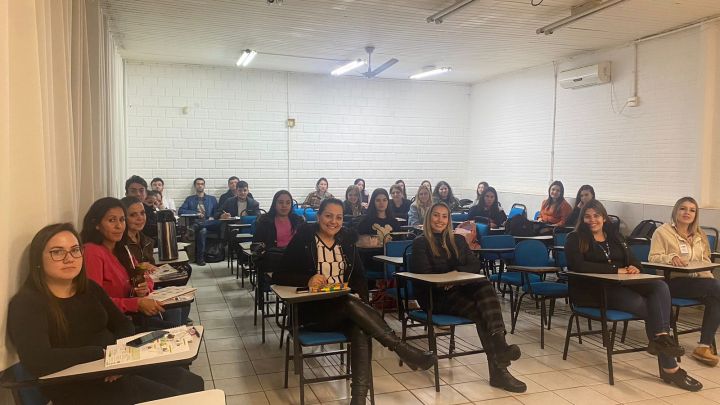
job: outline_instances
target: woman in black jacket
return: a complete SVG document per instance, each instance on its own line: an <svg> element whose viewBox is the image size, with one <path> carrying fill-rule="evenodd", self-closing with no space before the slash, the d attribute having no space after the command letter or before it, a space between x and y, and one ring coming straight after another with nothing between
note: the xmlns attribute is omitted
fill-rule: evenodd
<svg viewBox="0 0 720 405"><path fill-rule="evenodd" d="M29 274L23 286L10 302L8 317L8 334L16 348L24 368L33 375L38 377L57 372L69 367L103 358L105 346L115 344L117 339L134 334L132 322L122 314L100 286L87 278L83 262L83 252L78 235L71 224L53 224L45 227L36 234L30 245ZM55 404L132 404L204 390L203 379L181 367L161 367L124 376L114 375L103 378L65 382L41 387L41 392Z"/></svg>
<svg viewBox="0 0 720 405"><path fill-rule="evenodd" d="M263 243L265 248L285 248L290 242L304 220L302 216L295 214L292 210L292 196L288 190L279 190L274 196L269 211L257 219L255 232L253 236L253 242L259 242Z"/></svg>
<svg viewBox="0 0 720 405"><path fill-rule="evenodd" d="M285 252L283 270L272 273L275 284L302 287L318 287L324 284L346 282L361 298L351 295L303 304L299 309L300 321L304 328L321 331L340 330L347 334L351 341L351 363L353 367L351 404L364 404L370 381L371 356L368 336L373 337L384 346L395 352L412 368L429 369L434 363L434 356L428 352L423 352L401 341L390 327L386 324L377 311L367 305L368 291L361 261L354 245L357 238L354 232L342 227L343 219L343 204L339 199L331 198L322 202L318 212L318 223L302 225Z"/></svg>
<svg viewBox="0 0 720 405"><path fill-rule="evenodd" d="M500 207L496 190L492 187L486 187L480 199L480 203L471 208L468 214L468 219L472 220L478 217L484 217L489 220L491 228L496 228L504 224L507 219L507 216L502 208Z"/></svg>
<svg viewBox="0 0 720 405"><path fill-rule="evenodd" d="M678 346L669 334L671 313L671 296L667 284L661 280L653 280L646 283L606 288L606 300L608 308L631 313L645 320L646 333L649 341L647 351L659 357L661 367L660 376L664 381L690 391L698 391L703 388L700 382L687 375L686 371L679 367L675 358L684 355L684 349ZM591 200L582 207L575 231L569 234L565 246L565 250L569 270L576 272L614 274L636 274L640 272L641 264L632 254L626 242L611 226L604 206L598 200ZM570 297L575 306L599 306L600 302L597 285L573 280L569 286Z"/></svg>
<svg viewBox="0 0 720 405"><path fill-rule="evenodd" d="M465 317L475 322L477 331L488 359L490 385L512 392L524 392L527 388L524 383L516 379L507 371L510 361L519 359L521 354L518 345L508 345L505 339L506 331L499 302L492 286L488 280L484 279L478 282L446 288L433 288L433 312ZM480 263L461 235L454 235L452 230L450 208L441 202L433 205L425 219L423 227L423 235L413 241L413 252L410 266L410 270L415 273L436 274L457 271L476 273L480 270ZM426 309L429 305L427 289L417 284L415 295L421 307Z"/></svg>
<svg viewBox="0 0 720 405"><path fill-rule="evenodd" d="M594 188L590 185L582 185L577 192L575 200L573 209L571 213L566 220L565 225L569 227L575 227L580 219L580 212L584 205L591 201L595 199L595 193Z"/></svg>

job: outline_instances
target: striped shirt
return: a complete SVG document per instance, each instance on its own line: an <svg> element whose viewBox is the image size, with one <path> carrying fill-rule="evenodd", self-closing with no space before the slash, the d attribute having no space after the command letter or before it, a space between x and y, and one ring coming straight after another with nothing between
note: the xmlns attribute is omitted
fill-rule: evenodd
<svg viewBox="0 0 720 405"><path fill-rule="evenodd" d="M344 272L347 267L341 247L337 242L332 245L334 246L329 247L322 241L318 235L315 235L315 238L317 250L317 273L323 275L326 279L328 283L339 283L343 282L343 278Z"/></svg>

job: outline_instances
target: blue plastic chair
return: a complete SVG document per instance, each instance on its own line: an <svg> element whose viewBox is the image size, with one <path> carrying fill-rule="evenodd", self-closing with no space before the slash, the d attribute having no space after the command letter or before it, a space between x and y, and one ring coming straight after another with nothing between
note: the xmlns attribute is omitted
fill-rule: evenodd
<svg viewBox="0 0 720 405"><path fill-rule="evenodd" d="M555 301L558 298L568 298L568 285L564 283L542 281L539 275L525 272L521 272L522 287L523 293L518 295L517 301L514 305L514 315L512 321L511 333L514 333L515 328L520 311L523 298L528 295L537 302L540 301L541 315L541 348L544 349L544 338L545 320L547 317L547 328L550 329L552 315L554 311ZM526 240L516 244L514 265L526 267L535 267L550 268L555 267L553 262L549 258L546 246L542 242L535 240ZM550 300L549 314L546 310L545 300ZM556 268L558 272L561 269Z"/></svg>
<svg viewBox="0 0 720 405"><path fill-rule="evenodd" d="M306 222L317 222L317 211L309 207L306 207L302 215L304 215Z"/></svg>
<svg viewBox="0 0 720 405"><path fill-rule="evenodd" d="M21 363L16 363L7 369L2 371L0 378L0 387L5 388L10 390L12 394L15 403L21 405L45 405L50 402L40 391L37 384L37 379L24 369Z"/></svg>
<svg viewBox="0 0 720 405"><path fill-rule="evenodd" d="M490 228L488 224L482 223L476 223L476 229L478 241L479 242L481 237L489 236L489 234Z"/></svg>
<svg viewBox="0 0 720 405"><path fill-rule="evenodd" d="M462 222L468 220L468 213L466 212L455 212L451 213L452 222Z"/></svg>
<svg viewBox="0 0 720 405"><path fill-rule="evenodd" d="M386 287L380 290L386 295L391 296L397 303L397 290L394 288L386 288L390 280L394 280L394 274L398 271L398 267L404 267L408 264L405 263L401 266L397 266L393 264L386 263L384 266L384 272L383 277ZM401 240L399 241L389 241L385 246L385 255L392 257L404 257L405 252L412 244L412 240ZM381 307L381 314L384 318L385 312L385 302L383 299Z"/></svg>
<svg viewBox="0 0 720 405"><path fill-rule="evenodd" d="M517 203L516 203L512 205L507 217L508 220L518 215L522 215L526 217L527 215L527 209L525 205Z"/></svg>
<svg viewBox="0 0 720 405"><path fill-rule="evenodd" d="M540 211L536 211L535 215L534 213L534 218L532 219L537 220L540 216Z"/></svg>

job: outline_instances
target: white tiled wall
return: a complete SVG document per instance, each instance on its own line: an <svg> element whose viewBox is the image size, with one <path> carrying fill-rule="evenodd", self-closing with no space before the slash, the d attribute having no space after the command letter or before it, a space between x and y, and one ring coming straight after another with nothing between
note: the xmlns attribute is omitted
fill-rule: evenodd
<svg viewBox="0 0 720 405"><path fill-rule="evenodd" d="M215 67L129 62L127 66L128 174L138 174L149 180L156 175L162 177L177 204L190 192L194 177L205 177L210 192L217 195L224 191L228 176L235 175L249 182L251 192L267 207L274 192L287 186L299 201L312 190L318 177L328 177L332 194L344 197L345 188L357 177L364 177L369 188L387 187L400 177L411 187L426 178L460 184L464 171L462 147L467 141L469 130L469 86L465 85L354 78L334 78L316 75L246 70ZM290 130L286 126L286 118L296 118L296 126Z"/></svg>

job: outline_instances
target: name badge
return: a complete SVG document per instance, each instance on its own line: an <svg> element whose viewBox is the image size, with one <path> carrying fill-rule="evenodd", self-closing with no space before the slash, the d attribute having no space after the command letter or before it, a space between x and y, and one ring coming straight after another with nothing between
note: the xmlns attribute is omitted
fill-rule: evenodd
<svg viewBox="0 0 720 405"><path fill-rule="evenodd" d="M689 249L687 245L688 244L682 243L679 246L681 255L682 254L689 254Z"/></svg>

